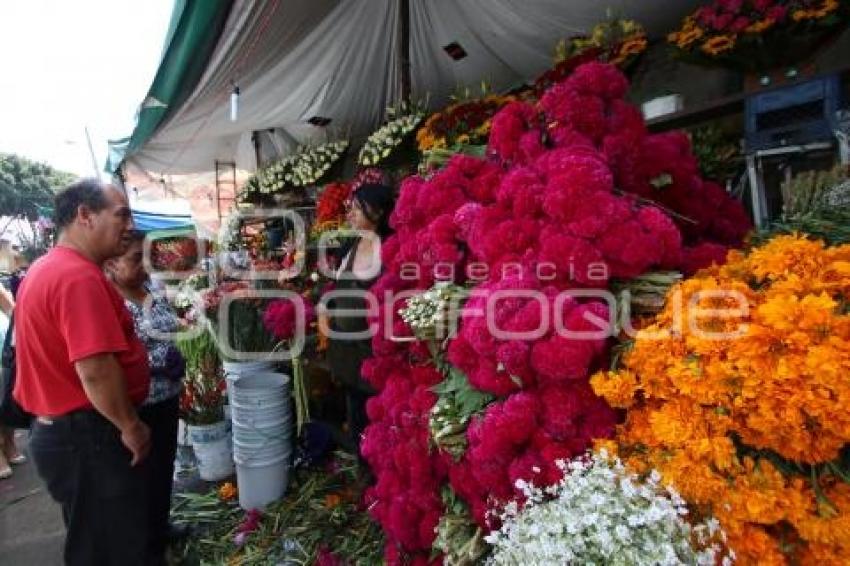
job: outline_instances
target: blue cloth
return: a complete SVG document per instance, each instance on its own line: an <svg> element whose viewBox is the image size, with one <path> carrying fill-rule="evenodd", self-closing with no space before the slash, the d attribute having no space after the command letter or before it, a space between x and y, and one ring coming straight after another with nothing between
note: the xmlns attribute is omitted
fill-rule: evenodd
<svg viewBox="0 0 850 566"><path fill-rule="evenodd" d="M183 215L170 215L147 212L136 210L132 210L132 215L136 230L144 232L149 232L159 230L184 229L190 229L194 228L194 223L191 216Z"/></svg>

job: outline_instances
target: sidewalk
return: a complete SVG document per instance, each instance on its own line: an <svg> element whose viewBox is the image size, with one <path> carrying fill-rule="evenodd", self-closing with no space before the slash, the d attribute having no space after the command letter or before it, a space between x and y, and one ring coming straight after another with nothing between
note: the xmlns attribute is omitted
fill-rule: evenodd
<svg viewBox="0 0 850 566"><path fill-rule="evenodd" d="M62 548L64 541L64 529L59 508L46 491L31 461L15 467L12 479L0 480L0 565L31 566L62 566ZM26 454L27 431L17 431L16 440L19 447Z"/></svg>

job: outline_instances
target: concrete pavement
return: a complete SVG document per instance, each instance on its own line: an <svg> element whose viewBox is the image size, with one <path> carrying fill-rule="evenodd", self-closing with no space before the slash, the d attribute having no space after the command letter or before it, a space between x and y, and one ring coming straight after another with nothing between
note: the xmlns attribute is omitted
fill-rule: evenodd
<svg viewBox="0 0 850 566"><path fill-rule="evenodd" d="M62 548L64 541L64 529L59 508L50 497L40 479L31 461L13 467L14 475L11 479L0 480L0 566L62 566ZM22 452L28 455L26 448L27 431L17 431L16 436L17 445Z"/></svg>

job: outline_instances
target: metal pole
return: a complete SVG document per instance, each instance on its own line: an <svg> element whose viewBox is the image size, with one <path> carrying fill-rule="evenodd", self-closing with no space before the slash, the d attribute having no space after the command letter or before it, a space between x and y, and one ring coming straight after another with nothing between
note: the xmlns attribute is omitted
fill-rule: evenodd
<svg viewBox="0 0 850 566"><path fill-rule="evenodd" d="M102 182L102 177L100 169L98 166L97 160L94 152L93 147L88 128L85 125L84 129L92 162L97 179Z"/></svg>
<svg viewBox="0 0 850 566"><path fill-rule="evenodd" d="M762 227L762 218L761 181L756 160L755 154L748 154L746 157L747 168L750 186L752 211L753 214L754 224L757 229Z"/></svg>
<svg viewBox="0 0 850 566"><path fill-rule="evenodd" d="M399 0L400 14L400 33L399 46L400 56L401 90L402 100L405 104L410 102L412 90L410 50L410 5L409 0Z"/></svg>

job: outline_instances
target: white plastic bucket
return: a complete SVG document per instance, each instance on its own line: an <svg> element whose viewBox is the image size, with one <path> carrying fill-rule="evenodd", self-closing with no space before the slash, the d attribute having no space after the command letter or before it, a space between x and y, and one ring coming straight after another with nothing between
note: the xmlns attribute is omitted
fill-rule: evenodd
<svg viewBox="0 0 850 566"><path fill-rule="evenodd" d="M231 418L241 414L251 413L255 411L271 411L288 412L290 402L288 397L284 397L285 393L275 392L276 396L254 401L245 401L241 398L232 400L230 406Z"/></svg>
<svg viewBox="0 0 850 566"><path fill-rule="evenodd" d="M191 446L191 441L188 434L188 426L183 419L178 419L178 425L177 442L178 446Z"/></svg>
<svg viewBox="0 0 850 566"><path fill-rule="evenodd" d="M198 471L201 479L207 481L216 481L224 479L233 474L233 467L231 443L231 439L227 429L227 421L222 421L209 425L189 425L188 429L192 445L198 464Z"/></svg>
<svg viewBox="0 0 850 566"><path fill-rule="evenodd" d="M215 423L204 425L187 425L190 443L193 445L200 443L211 443L228 437L228 426L226 421L222 420Z"/></svg>
<svg viewBox="0 0 850 566"><path fill-rule="evenodd" d="M264 438L251 438L243 440L237 440L233 442L233 447L234 453L251 456L256 453L266 452L270 451L275 452L282 450L290 450L292 443L291 438L262 439Z"/></svg>
<svg viewBox="0 0 850 566"><path fill-rule="evenodd" d="M228 394L232 411L247 409L274 407L288 405L290 396L289 389L290 376L280 373L266 372L243 377L237 381L228 384L229 389Z"/></svg>
<svg viewBox="0 0 850 566"><path fill-rule="evenodd" d="M274 362L262 360L256 361L230 362L222 362L223 367L228 387L234 382L237 381L243 377L253 375L257 373L264 373L273 372L275 366Z"/></svg>
<svg viewBox="0 0 850 566"><path fill-rule="evenodd" d="M238 450L243 453L250 453L250 451L260 451L275 446L286 447L288 450L292 443L292 437L291 426L272 429L240 428L235 430L233 439L234 449Z"/></svg>
<svg viewBox="0 0 850 566"><path fill-rule="evenodd" d="M269 412L267 413L248 413L236 415L233 420L234 429L253 431L261 431L267 433L272 433L276 431L284 431L291 427L292 417L291 413L287 412Z"/></svg>
<svg viewBox="0 0 850 566"><path fill-rule="evenodd" d="M241 426L258 427L271 426L282 420L286 420L291 419L292 412L288 407L282 406L257 409L246 409L240 408L232 412L231 421L237 421Z"/></svg>
<svg viewBox="0 0 850 566"><path fill-rule="evenodd" d="M260 462L242 463L236 463L236 471L240 506L245 510L258 509L262 510L269 504L280 499L284 494L288 485L289 473L289 455L285 454L275 459Z"/></svg>
<svg viewBox="0 0 850 566"><path fill-rule="evenodd" d="M246 466L256 466L265 465L266 463L278 460L282 456L288 456L292 454L292 450L289 445L277 444L271 444L259 450L253 448L250 450L245 450L235 445L233 455L233 461Z"/></svg>
<svg viewBox="0 0 850 566"><path fill-rule="evenodd" d="M283 456L287 456L291 455L291 451L288 447L281 445L271 445L261 450L252 450L243 452L236 446L233 455L233 461L238 462L243 465L261 465L269 462L276 461Z"/></svg>
<svg viewBox="0 0 850 566"><path fill-rule="evenodd" d="M286 374L269 371L257 372L247 375L243 375L234 383L235 387L231 392L231 399L250 399L265 395L270 391L278 391L288 388L290 379Z"/></svg>

